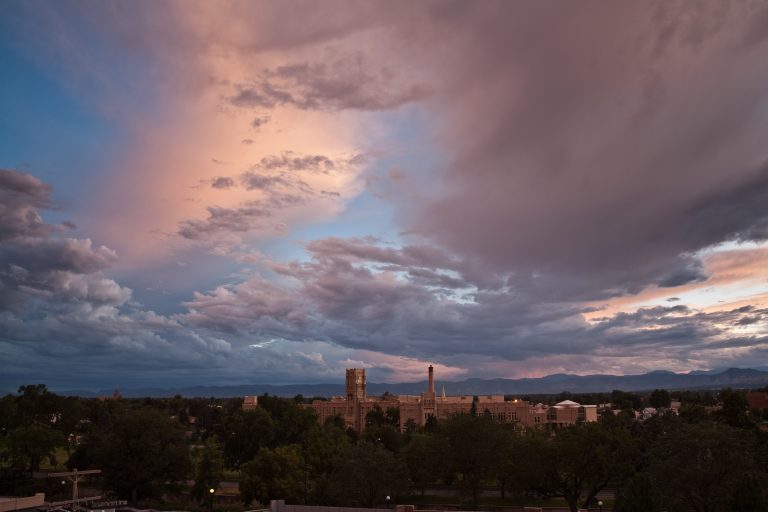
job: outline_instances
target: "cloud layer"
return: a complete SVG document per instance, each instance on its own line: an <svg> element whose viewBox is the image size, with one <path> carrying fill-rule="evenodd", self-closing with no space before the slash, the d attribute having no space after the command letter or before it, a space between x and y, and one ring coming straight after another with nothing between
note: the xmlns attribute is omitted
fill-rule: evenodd
<svg viewBox="0 0 768 512"><path fill-rule="evenodd" d="M345 365L368 366L374 379L420 379L418 368L432 361L447 375L519 376L558 372L625 372L766 364L768 197L768 93L768 10L762 2L593 2L557 6L535 2L364 2L220 2L91 5L78 17L79 3L11 4L7 34L19 41L16 58L30 60L77 99L77 106L118 126L103 167L69 177L47 171L47 162L0 170L0 358L21 362L5 382L44 380L60 361L77 361L85 384L119 376L156 384L215 382L338 380ZM58 205L53 199L65 180L81 180L82 195ZM75 223L42 220L71 217Z"/></svg>

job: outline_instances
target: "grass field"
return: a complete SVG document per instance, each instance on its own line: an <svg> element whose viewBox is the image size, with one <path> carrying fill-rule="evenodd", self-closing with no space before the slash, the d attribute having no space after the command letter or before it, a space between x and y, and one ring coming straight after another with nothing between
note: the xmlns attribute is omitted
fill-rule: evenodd
<svg viewBox="0 0 768 512"><path fill-rule="evenodd" d="M55 450L55 457L56 463L52 466L47 458L42 461L40 469L43 470L66 470L66 464L69 459L69 453L66 448L60 447Z"/></svg>

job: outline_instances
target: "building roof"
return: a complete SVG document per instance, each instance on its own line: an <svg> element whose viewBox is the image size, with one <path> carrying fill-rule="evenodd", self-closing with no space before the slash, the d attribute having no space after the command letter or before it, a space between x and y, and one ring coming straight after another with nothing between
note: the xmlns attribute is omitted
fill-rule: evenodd
<svg viewBox="0 0 768 512"><path fill-rule="evenodd" d="M567 407L576 407L580 406L580 404L570 400L564 400L564 401L557 403L556 406Z"/></svg>

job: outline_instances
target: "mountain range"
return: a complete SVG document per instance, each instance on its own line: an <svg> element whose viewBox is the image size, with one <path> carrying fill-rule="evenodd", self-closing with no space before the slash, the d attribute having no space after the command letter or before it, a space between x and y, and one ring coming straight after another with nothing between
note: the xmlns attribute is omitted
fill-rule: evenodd
<svg viewBox="0 0 768 512"><path fill-rule="evenodd" d="M538 378L504 379L486 379L472 378L461 381L437 381L436 388L439 395L444 387L446 395L487 395L496 394L519 395L553 394L565 391L577 393L598 392L609 392L617 389L625 391L644 391L659 388L670 390L697 390L730 388L758 388L768 386L768 370L730 368L684 373L658 371L637 375L582 375L556 374ZM306 397L319 396L343 396L345 387L341 382L337 384L302 384L280 385L258 384L223 386L197 386L171 389L165 388L150 388L120 389L123 397L170 397L178 394L187 397L210 397L223 398L265 394L290 397L300 394ZM417 395L427 389L427 381L405 383L367 383L368 395L380 395L386 392L401 395ZM72 390L55 391L59 394L84 397L111 396L113 389L96 391Z"/></svg>

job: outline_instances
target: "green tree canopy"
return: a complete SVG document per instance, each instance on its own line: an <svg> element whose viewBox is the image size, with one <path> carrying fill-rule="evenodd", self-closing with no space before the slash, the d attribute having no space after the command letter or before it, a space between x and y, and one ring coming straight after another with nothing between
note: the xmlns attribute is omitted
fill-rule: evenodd
<svg viewBox="0 0 768 512"><path fill-rule="evenodd" d="M300 446L296 445L274 447L274 449L262 448L254 459L241 466L241 477L239 487L242 499L245 504L250 504L254 499L267 506L274 499L283 499L289 503L298 503L303 495L305 473L305 469Z"/></svg>
<svg viewBox="0 0 768 512"><path fill-rule="evenodd" d="M383 504L387 495L394 497L405 493L408 489L408 470L404 463L395 457L393 453L381 446L365 442L361 442L351 450L350 454L341 464L332 477L332 488L339 504L350 506L372 507Z"/></svg>
<svg viewBox="0 0 768 512"><path fill-rule="evenodd" d="M410 441L401 453L407 465L410 476L415 486L420 489L423 497L425 486L436 481L444 481L447 477L447 473L449 466L449 449L447 441L444 437L431 435L424 433L416 433L411 435Z"/></svg>
<svg viewBox="0 0 768 512"><path fill-rule="evenodd" d="M684 423L660 437L651 453L649 471L654 477L664 497L665 507L674 510L694 510L700 512L711 512L736 509L730 508L734 501L747 497L738 495L750 486L750 478L757 477L759 486L766 486L766 474L760 468L755 459L755 441L752 436L727 425L707 423L693 424ZM765 495L753 494L753 500L763 500Z"/></svg>
<svg viewBox="0 0 768 512"><path fill-rule="evenodd" d="M5 458L10 461L11 468L26 470L31 473L39 470L42 461L48 459L51 464L55 464L55 449L66 444L66 439L62 433L45 424L32 423L20 426L8 432L4 443L5 447Z"/></svg>
<svg viewBox="0 0 768 512"><path fill-rule="evenodd" d="M164 413L152 408L129 408L123 407L116 410L109 420L94 428L84 444L80 446L69 462L70 466L101 468L105 483L121 497L130 498L133 503L144 497L159 496L161 490L166 484L185 480L191 469L188 445L185 440L183 430Z"/></svg>
<svg viewBox="0 0 768 512"><path fill-rule="evenodd" d="M535 457L530 464L543 465L532 473L539 475L539 484L531 482L533 488L546 496L563 497L571 510L575 512L580 508L587 508L594 503L596 495L613 480L620 481L632 474L637 456L636 445L626 430L620 428L610 429L598 423L586 423L561 428L556 431L554 438L542 441L538 436L530 439L539 454L537 458L532 450L528 450Z"/></svg>
<svg viewBox="0 0 768 512"><path fill-rule="evenodd" d="M209 498L209 490L218 488L219 483L223 480L224 472L224 461L223 452L221 447L215 438L209 438L206 443L197 454L194 466L195 472L195 481L190 494L201 503Z"/></svg>
<svg viewBox="0 0 768 512"><path fill-rule="evenodd" d="M441 433L446 437L450 450L451 469L458 474L459 487L469 495L473 506L478 505L483 483L494 476L493 473L496 468L497 449L500 432L499 426L492 418L485 416L457 415L443 422Z"/></svg>
<svg viewBox="0 0 768 512"><path fill-rule="evenodd" d="M251 460L255 457L260 448L273 446L275 435L275 424L270 414L264 408L258 408L252 411L237 410L225 417L218 430L218 437L223 441L224 455L226 466L233 468L239 468L242 464Z"/></svg>
<svg viewBox="0 0 768 512"><path fill-rule="evenodd" d="M652 391L649 397L648 402L651 407L657 408L668 408L671 404L671 399L670 395L668 391L664 389L656 389Z"/></svg>

